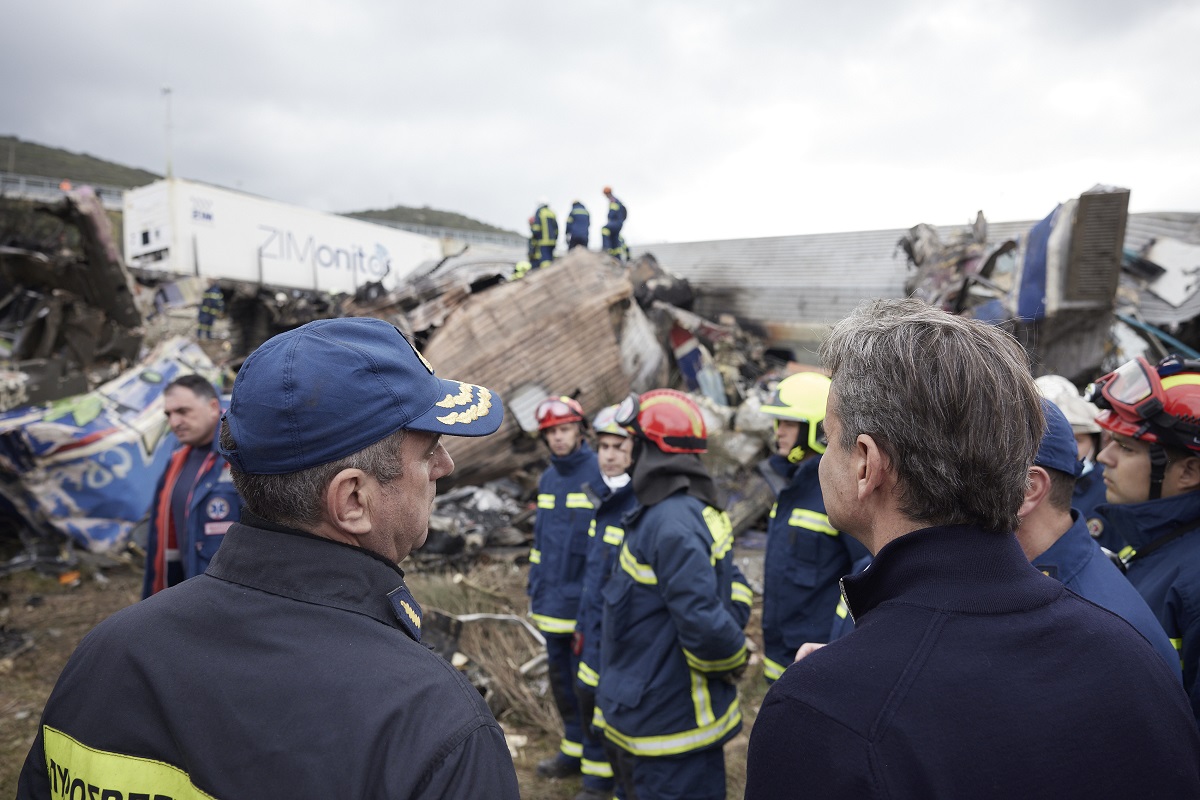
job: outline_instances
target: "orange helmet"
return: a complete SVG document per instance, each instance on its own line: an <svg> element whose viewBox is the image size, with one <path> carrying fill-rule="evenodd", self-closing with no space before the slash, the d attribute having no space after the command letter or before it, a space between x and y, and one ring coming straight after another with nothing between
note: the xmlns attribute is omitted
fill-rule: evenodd
<svg viewBox="0 0 1200 800"><path fill-rule="evenodd" d="M1173 355L1152 366L1144 357L1139 357L1096 381L1088 390L1088 398L1103 411L1095 422L1102 428L1111 432L1149 443L1151 447L1151 500L1160 497L1167 460L1165 448L1181 449L1200 456L1200 361L1186 360Z"/></svg>
<svg viewBox="0 0 1200 800"><path fill-rule="evenodd" d="M618 407L616 422L632 431L635 435L653 442L664 453L705 453L707 448L707 432L703 416L693 400L679 391L667 389L658 389L640 395L631 393Z"/></svg>
<svg viewBox="0 0 1200 800"><path fill-rule="evenodd" d="M603 194L608 195L612 193L612 190L610 186L605 186L603 189Z"/></svg>
<svg viewBox="0 0 1200 800"><path fill-rule="evenodd" d="M582 407L575 399L564 396L546 398L536 407L535 414L539 432L560 425L574 422L581 423L585 420Z"/></svg>

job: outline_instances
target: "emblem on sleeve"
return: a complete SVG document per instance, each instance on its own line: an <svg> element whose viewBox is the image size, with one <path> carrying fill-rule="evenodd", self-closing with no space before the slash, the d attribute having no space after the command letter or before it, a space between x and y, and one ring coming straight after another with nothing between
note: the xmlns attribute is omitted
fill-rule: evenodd
<svg viewBox="0 0 1200 800"><path fill-rule="evenodd" d="M206 512L209 519L214 520L221 520L225 518L229 515L231 508L229 502L223 498L217 497L209 501L206 508Z"/></svg>

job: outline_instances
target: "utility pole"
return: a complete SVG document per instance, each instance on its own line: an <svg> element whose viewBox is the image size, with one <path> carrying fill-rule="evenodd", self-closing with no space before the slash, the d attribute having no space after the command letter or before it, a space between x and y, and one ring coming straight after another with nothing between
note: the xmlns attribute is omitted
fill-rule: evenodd
<svg viewBox="0 0 1200 800"><path fill-rule="evenodd" d="M172 89L168 86L164 86L161 91L165 101L165 127L166 149L166 178L173 178L172 157L172 128L171 105L171 97Z"/></svg>

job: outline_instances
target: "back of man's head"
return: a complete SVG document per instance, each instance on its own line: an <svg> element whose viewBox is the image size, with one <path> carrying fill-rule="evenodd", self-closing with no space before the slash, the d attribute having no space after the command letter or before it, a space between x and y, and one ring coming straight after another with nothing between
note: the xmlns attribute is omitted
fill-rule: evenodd
<svg viewBox="0 0 1200 800"><path fill-rule="evenodd" d="M1024 497L1027 473L1045 428L1038 393L1021 346L1005 331L978 321L954 316L914 299L868 301L835 326L822 348L822 356L833 380L829 411L840 420L840 439L828 446L853 447L859 434L869 434L884 452L897 479L897 507L903 515L925 525L973 524L990 531L1011 531L1018 525L1017 514Z"/></svg>

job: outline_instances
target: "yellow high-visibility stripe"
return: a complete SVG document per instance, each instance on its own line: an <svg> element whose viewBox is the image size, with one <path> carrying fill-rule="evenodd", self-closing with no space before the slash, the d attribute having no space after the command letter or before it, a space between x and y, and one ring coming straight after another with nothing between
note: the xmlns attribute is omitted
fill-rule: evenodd
<svg viewBox="0 0 1200 800"><path fill-rule="evenodd" d="M570 634L574 632L576 625L576 620L556 618L538 614L530 614L531 617L536 627L544 633L559 634Z"/></svg>
<svg viewBox="0 0 1200 800"><path fill-rule="evenodd" d="M800 527L833 536L838 536L839 532L831 526L828 516L819 512L801 508L794 508L789 521L789 526Z"/></svg>
<svg viewBox="0 0 1200 800"><path fill-rule="evenodd" d="M777 680L783 675L786 665L781 664L770 659L764 656L763 660L764 666L764 676L769 680Z"/></svg>
<svg viewBox="0 0 1200 800"><path fill-rule="evenodd" d="M1123 561L1128 561L1137 551L1131 546L1126 546L1119 552L1118 557Z"/></svg>
<svg viewBox="0 0 1200 800"><path fill-rule="evenodd" d="M776 516L776 512L778 507L778 502L774 502L772 506L769 514L769 518L773 520Z"/></svg>
<svg viewBox="0 0 1200 800"><path fill-rule="evenodd" d="M615 546L622 544L625 532L622 528L611 526L606 526L603 537L603 541L607 544Z"/></svg>
<svg viewBox="0 0 1200 800"><path fill-rule="evenodd" d="M664 756L680 754L700 749L717 742L731 732L741 723L742 717L736 697L726 711L712 723L689 730L665 735L638 737L626 735L614 729L610 723L605 726L605 733L608 738L623 749L635 755L646 756Z"/></svg>
<svg viewBox="0 0 1200 800"><path fill-rule="evenodd" d="M711 696L708 689L708 681L706 676L699 672L692 670L690 675L692 688L692 697L696 723L699 728L714 723L716 718L712 705Z"/></svg>
<svg viewBox="0 0 1200 800"><path fill-rule="evenodd" d="M574 509L594 509L594 505L585 493L568 493L566 496L566 507Z"/></svg>
<svg viewBox="0 0 1200 800"><path fill-rule="evenodd" d="M848 614L848 607L844 598L840 598L835 610L836 615L841 619L845 619Z"/></svg>
<svg viewBox="0 0 1200 800"><path fill-rule="evenodd" d="M737 652L730 656L719 660L709 660L701 659L686 648L682 648L687 663L692 669L707 672L720 672L732 670L746 662L748 655L747 647L744 643Z"/></svg>
<svg viewBox="0 0 1200 800"><path fill-rule="evenodd" d="M43 743L49 778L48 789L53 797L144 796L167 796L181 800L213 800L212 796L197 788L183 769L163 761L111 752L90 747L48 725L43 727Z"/></svg>
<svg viewBox="0 0 1200 800"><path fill-rule="evenodd" d="M596 705L593 711L592 726L603 731L607 726L603 713L599 705Z"/></svg>
<svg viewBox="0 0 1200 800"><path fill-rule="evenodd" d="M733 548L733 535L732 526L727 513L706 505L703 511L703 517L713 539L713 543L710 552L710 563L714 564L721 559Z"/></svg>
<svg viewBox="0 0 1200 800"><path fill-rule="evenodd" d="M588 531L588 536L594 539L596 532L596 522L594 518L593 518L590 523Z"/></svg>
<svg viewBox="0 0 1200 800"><path fill-rule="evenodd" d="M659 583L652 567L639 563L629 550L628 545L624 545L621 550L619 561L623 570L639 583L646 585L655 585Z"/></svg>
<svg viewBox="0 0 1200 800"><path fill-rule="evenodd" d="M739 602L748 605L753 605L753 595L752 591L748 585L738 582L733 582L732 587L731 598L733 602Z"/></svg>
<svg viewBox="0 0 1200 800"><path fill-rule="evenodd" d="M582 743L573 741L563 738L560 745L560 749L563 754L572 758L582 758L583 752Z"/></svg>
<svg viewBox="0 0 1200 800"><path fill-rule="evenodd" d="M577 673L577 679L585 685L593 687L598 687L599 676L598 672L590 667L585 663L581 661Z"/></svg>
<svg viewBox="0 0 1200 800"><path fill-rule="evenodd" d="M555 496L552 494L539 494L537 497L537 505L539 509L553 509L555 506Z"/></svg>
<svg viewBox="0 0 1200 800"><path fill-rule="evenodd" d="M613 770L610 764L605 761L593 761L586 758L581 758L581 770L582 774L605 778L613 778Z"/></svg>
<svg viewBox="0 0 1200 800"><path fill-rule="evenodd" d="M1174 648L1180 655L1180 664L1182 670L1184 663L1182 656L1182 638L1170 638L1170 642Z"/></svg>
<svg viewBox="0 0 1200 800"><path fill-rule="evenodd" d="M536 548L531 548L529 558L531 564L541 564L541 551Z"/></svg>

